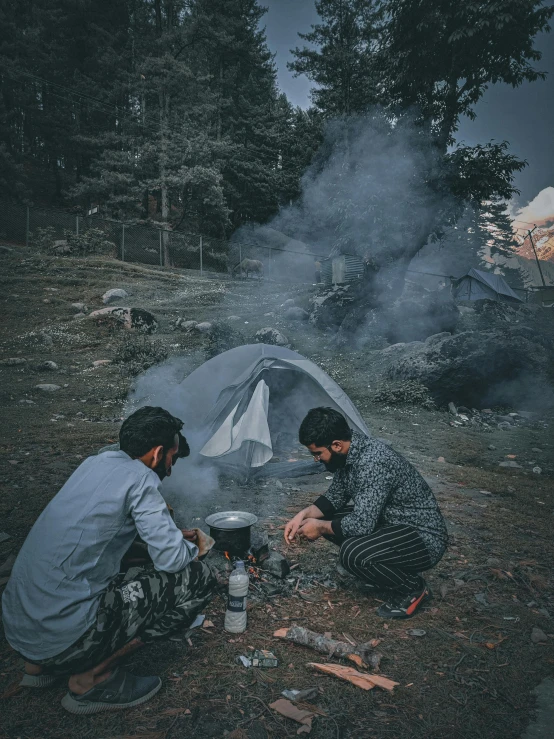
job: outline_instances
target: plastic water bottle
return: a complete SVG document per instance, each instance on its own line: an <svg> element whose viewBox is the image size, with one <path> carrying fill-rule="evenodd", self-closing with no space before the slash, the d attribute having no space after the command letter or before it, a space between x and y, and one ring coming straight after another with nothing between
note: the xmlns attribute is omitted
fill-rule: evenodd
<svg viewBox="0 0 554 739"><path fill-rule="evenodd" d="M239 560L235 564L235 568L229 578L229 585L227 611L226 610L224 625L225 630L232 633L241 633L245 631L247 622L246 606L249 583L249 577L245 569L244 562Z"/></svg>

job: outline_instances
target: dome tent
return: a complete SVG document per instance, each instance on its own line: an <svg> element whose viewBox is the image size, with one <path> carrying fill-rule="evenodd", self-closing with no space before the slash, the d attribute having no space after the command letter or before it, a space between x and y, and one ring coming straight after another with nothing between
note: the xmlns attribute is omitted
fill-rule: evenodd
<svg viewBox="0 0 554 739"><path fill-rule="evenodd" d="M190 373L162 399L157 395L138 399L138 405L160 404L185 421L184 432L191 448L191 463L214 466L221 471L244 479L261 476L293 476L321 470L320 465L312 462L270 462L278 448L290 448L290 443L298 447L298 428L307 411L316 406L330 406L344 414L353 429L369 435L366 425L346 393L316 364L290 349L262 344L240 346L215 356Z"/></svg>

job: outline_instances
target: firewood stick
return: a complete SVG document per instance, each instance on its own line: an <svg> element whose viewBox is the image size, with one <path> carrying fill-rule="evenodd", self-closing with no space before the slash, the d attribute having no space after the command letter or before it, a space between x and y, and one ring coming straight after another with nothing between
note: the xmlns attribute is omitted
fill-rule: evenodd
<svg viewBox="0 0 554 739"><path fill-rule="evenodd" d="M367 643L354 645L328 638L323 635L293 624L289 629L283 628L274 632L274 636L288 640L332 657L340 657L348 659L354 662L359 666L365 665L374 669L379 667L381 656Z"/></svg>

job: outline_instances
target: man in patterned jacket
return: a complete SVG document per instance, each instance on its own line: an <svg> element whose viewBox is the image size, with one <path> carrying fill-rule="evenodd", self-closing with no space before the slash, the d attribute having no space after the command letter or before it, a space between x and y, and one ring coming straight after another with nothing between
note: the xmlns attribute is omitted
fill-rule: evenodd
<svg viewBox="0 0 554 739"><path fill-rule="evenodd" d="M352 431L343 416L335 409L320 407L311 410L301 424L299 434L300 442L308 448L315 460L320 462L335 476L328 491L287 523L284 534L288 544L298 535L312 542L322 535L340 546L340 563L350 573L363 581L376 592L384 592L387 601L377 609L378 615L388 619L410 618L430 597L430 590L420 573L434 567L441 559L448 544L445 523L431 489L412 465L384 443Z"/></svg>

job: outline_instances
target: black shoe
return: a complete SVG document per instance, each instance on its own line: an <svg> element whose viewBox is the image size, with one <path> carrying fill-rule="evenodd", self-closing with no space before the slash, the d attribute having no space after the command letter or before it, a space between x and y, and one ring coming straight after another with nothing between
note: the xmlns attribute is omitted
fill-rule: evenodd
<svg viewBox="0 0 554 739"><path fill-rule="evenodd" d="M65 695L61 702L63 707L71 713L85 715L124 709L145 703L157 693L163 684L159 677L137 677L117 668L109 678L82 695L78 695L70 691Z"/></svg>
<svg viewBox="0 0 554 739"><path fill-rule="evenodd" d="M382 617L388 619L403 619L412 618L422 605L430 600L432 596L431 592L428 586L424 582L421 588L408 594L392 594L387 601L377 609L377 614Z"/></svg>

